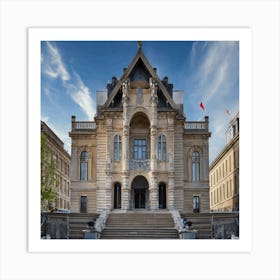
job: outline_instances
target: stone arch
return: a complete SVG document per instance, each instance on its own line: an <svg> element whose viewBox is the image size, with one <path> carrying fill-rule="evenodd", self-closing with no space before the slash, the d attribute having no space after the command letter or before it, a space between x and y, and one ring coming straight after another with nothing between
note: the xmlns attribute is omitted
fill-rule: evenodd
<svg viewBox="0 0 280 280"><path fill-rule="evenodd" d="M136 176L135 176L131 183L131 208L134 209L146 209L148 208L149 194L149 183L146 177L142 175L138 175Z"/></svg>
<svg viewBox="0 0 280 280"><path fill-rule="evenodd" d="M149 121L150 124L151 122L150 115L148 110L146 108L142 107L138 107L134 109L134 113L130 116L129 122L131 125L131 122L135 116L140 115L142 115L146 117Z"/></svg>
<svg viewBox="0 0 280 280"><path fill-rule="evenodd" d="M131 159L136 160L142 160L140 161L146 160L150 158L150 121L148 115L142 112L136 112L133 116L130 121L130 135L129 140L130 138L130 143L129 148L130 146L129 154Z"/></svg>

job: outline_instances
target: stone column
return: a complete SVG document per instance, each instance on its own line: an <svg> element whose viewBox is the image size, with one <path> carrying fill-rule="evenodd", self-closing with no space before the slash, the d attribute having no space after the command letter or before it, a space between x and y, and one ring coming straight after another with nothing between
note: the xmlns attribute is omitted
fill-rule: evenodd
<svg viewBox="0 0 280 280"><path fill-rule="evenodd" d="M175 205L174 206L175 200L174 195L175 197L174 191L175 193L174 186L175 169L174 166L174 120L172 116L168 116L168 151L169 149L168 158L169 162L168 173L168 208L170 209L174 209Z"/></svg>
<svg viewBox="0 0 280 280"><path fill-rule="evenodd" d="M168 175L168 199L167 203L168 209L172 210L173 209L175 208L175 200L174 196L175 198L174 191L174 172L169 172Z"/></svg>
<svg viewBox="0 0 280 280"><path fill-rule="evenodd" d="M157 86L156 81L151 78L150 80L151 98L151 113L150 140L150 158L151 166L150 168L151 172L150 176L151 180L150 193L150 206L152 210L154 210L158 209L158 196L157 163L157 110L158 100L157 91L158 87Z"/></svg>
<svg viewBox="0 0 280 280"><path fill-rule="evenodd" d="M126 210L129 209L130 203L129 204L130 197L129 176L129 119L128 104L129 100L128 93L130 84L128 79L122 84L122 88L123 96L122 94L123 112L123 130L122 149L123 175L122 196L122 209Z"/></svg>
<svg viewBox="0 0 280 280"><path fill-rule="evenodd" d="M130 190L131 190L129 186L129 177L128 173L126 174L124 174L123 177L122 194L122 209L124 210L128 210L130 207Z"/></svg>
<svg viewBox="0 0 280 280"><path fill-rule="evenodd" d="M111 210L112 208L112 173L111 175L112 169L112 160L111 156L112 138L112 119L107 119L106 123L107 127L107 151L106 170L106 183L105 190L106 204L106 208L107 210Z"/></svg>
<svg viewBox="0 0 280 280"><path fill-rule="evenodd" d="M105 206L106 210L111 210L112 208L112 183L111 168L111 164L109 163L107 163L106 168L106 184L105 188L106 204Z"/></svg>
<svg viewBox="0 0 280 280"><path fill-rule="evenodd" d="M157 210L159 208L158 195L158 185L157 174L151 172L150 176L151 180L150 191L150 206L151 210Z"/></svg>

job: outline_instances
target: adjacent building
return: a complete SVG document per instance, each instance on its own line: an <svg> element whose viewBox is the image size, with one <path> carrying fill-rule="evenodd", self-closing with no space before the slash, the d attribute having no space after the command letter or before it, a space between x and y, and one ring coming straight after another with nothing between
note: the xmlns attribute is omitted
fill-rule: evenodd
<svg viewBox="0 0 280 280"><path fill-rule="evenodd" d="M210 209L213 211L239 211L239 114L238 112L231 121L228 129L226 132L226 145L224 148L214 161L210 164Z"/></svg>
<svg viewBox="0 0 280 280"><path fill-rule="evenodd" d="M192 213L209 213L209 140L210 134L208 116L201 122L186 120L183 108L183 91L173 90L173 84L169 82L168 77L160 78L156 70L149 62L145 56L139 43L137 53L120 78L113 77L111 82L107 84L107 91L97 91L97 112L91 121L79 121L72 115L72 128L69 134L72 140L71 155L71 212L90 213L100 213L104 210L114 211L116 209L125 211L136 210L156 211L160 209L171 209Z"/></svg>
<svg viewBox="0 0 280 280"><path fill-rule="evenodd" d="M69 177L70 170L71 158L67 151L64 148L64 144L52 130L45 122L41 121L41 134L44 134L46 136L47 144L48 150L49 148L51 158L55 161L55 172L56 178L55 182L54 189L57 193L57 201L54 207L59 211L70 210L70 175Z"/></svg>

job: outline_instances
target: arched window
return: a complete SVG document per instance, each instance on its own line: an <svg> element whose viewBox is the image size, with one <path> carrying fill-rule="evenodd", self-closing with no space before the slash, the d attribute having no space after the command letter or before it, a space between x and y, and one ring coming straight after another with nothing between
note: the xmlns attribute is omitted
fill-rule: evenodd
<svg viewBox="0 0 280 280"><path fill-rule="evenodd" d="M88 153L85 151L83 151L80 156L80 180L85 181L89 180L88 179Z"/></svg>
<svg viewBox="0 0 280 280"><path fill-rule="evenodd" d="M115 135L114 140L114 160L116 161L120 161L122 158L122 140L120 135Z"/></svg>
<svg viewBox="0 0 280 280"><path fill-rule="evenodd" d="M158 159L164 161L166 160L166 136L164 135L160 135L158 138Z"/></svg>
<svg viewBox="0 0 280 280"><path fill-rule="evenodd" d="M199 181L200 179L200 157L199 152L196 151L192 153L192 181Z"/></svg>

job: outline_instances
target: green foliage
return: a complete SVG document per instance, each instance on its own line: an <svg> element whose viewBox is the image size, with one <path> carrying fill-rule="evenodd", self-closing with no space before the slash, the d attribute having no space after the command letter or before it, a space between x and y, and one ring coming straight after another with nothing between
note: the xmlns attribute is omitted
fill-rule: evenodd
<svg viewBox="0 0 280 280"><path fill-rule="evenodd" d="M55 207L56 202L57 204L57 193L55 189L57 183L56 168L56 163L49 148L48 148L46 135L42 134L41 135L41 211L46 211L50 210L52 211Z"/></svg>

